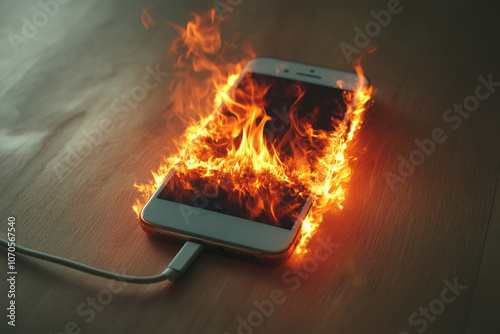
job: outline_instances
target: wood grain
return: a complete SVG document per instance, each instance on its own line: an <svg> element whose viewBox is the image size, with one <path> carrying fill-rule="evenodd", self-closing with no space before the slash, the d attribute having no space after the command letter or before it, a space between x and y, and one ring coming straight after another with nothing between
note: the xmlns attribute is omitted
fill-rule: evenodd
<svg viewBox="0 0 500 334"><path fill-rule="evenodd" d="M443 119L444 112L474 93L480 75L500 82L499 49L495 41L500 30L494 5L454 1L401 1L402 11L370 41L379 48L365 57L363 68L376 88L375 103L351 152L359 158L354 162L344 210L328 212L311 246L311 250L328 240L337 245L330 256L315 269L290 283L295 266L305 266L292 260L280 266L264 266L208 252L173 286L112 285L105 280L24 257L18 256L17 333L60 333L72 321L85 333L236 333L239 317L246 318L277 289L286 299L252 331L258 333L415 333L424 327L409 324L410 315L440 298L446 280L467 286L425 329L425 333L496 333L498 288L499 196L497 182L500 164L499 91L493 92L455 131ZM134 275L151 275L160 272L181 246L145 236L131 207L136 195L133 183L146 181L180 132L167 123L170 76L127 113L114 113L113 102L140 85L150 66L169 73L173 70L166 50L177 34L168 24L158 24L147 30L140 23L141 8L152 3L134 0L72 2L60 6L59 12L15 53L8 39L9 31L20 35L24 17L31 18L40 8L35 1L19 1L0 4L0 47L0 166L2 225L0 229L5 236L8 216L17 217L17 243L104 269ZM244 0L224 24L225 31L240 32L240 41L251 41L257 56L268 56L352 71L339 47L340 42L353 43L354 29L371 21L370 11L387 8L387 1L281 1ZM447 138L413 173L391 189L384 175L398 172L399 156L407 158L416 147L414 141L428 139L436 128L442 128ZM170 22L185 26L191 11L206 11L212 1L162 1L152 13ZM110 302L92 316L76 311L91 298L106 298ZM60 178L57 169L60 164L73 165ZM3 278L0 284L3 311L6 282ZM83 158L72 158L71 151L83 152ZM1 320L2 332L14 332ZM1 267L7 262L2 254Z"/></svg>

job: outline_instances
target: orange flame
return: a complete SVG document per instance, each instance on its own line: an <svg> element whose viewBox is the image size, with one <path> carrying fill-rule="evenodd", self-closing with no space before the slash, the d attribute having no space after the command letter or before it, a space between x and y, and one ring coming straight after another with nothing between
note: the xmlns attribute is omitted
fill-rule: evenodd
<svg viewBox="0 0 500 334"><path fill-rule="evenodd" d="M225 59L234 49L220 41L220 20L215 14L215 9L201 15L194 14L194 19L188 23L186 28L174 26L179 32L179 36L172 45L171 54L177 58L175 66L177 79L171 87L173 94L173 114L186 121L186 130L177 143L177 153L166 157L156 172L152 172L153 180L146 184L134 184L141 194L132 207L138 215L147 200L162 183L167 174L175 166L178 179L184 189L195 189L194 183L200 180L226 191L238 203L248 211L246 218L264 221L276 222L300 208L310 195L313 199L313 205L302 225L300 241L296 249L297 254L308 252L306 246L322 220L323 213L333 207L342 208L345 192L343 184L350 179L349 158L345 156L345 150L362 124L362 116L371 101L372 89L365 81L359 62L355 66L359 79L357 90L353 92L345 91L343 97L347 107L345 119L331 122L336 131L316 130L309 122L291 117L291 125L281 140L273 140L270 146L264 139L264 125L272 118L265 112L263 98L269 87L250 80L237 90L229 91L242 72L243 64L254 57L251 51L238 56L239 61L231 62ZM295 95L298 102L304 94L298 86ZM292 157L279 154L285 149L293 152ZM290 111L290 116L296 112L295 102ZM219 108L224 104L224 112Z"/></svg>
<svg viewBox="0 0 500 334"><path fill-rule="evenodd" d="M156 4L143 8L141 16L141 22L145 28L149 28L156 25L156 23L151 16L149 12L150 10L155 8L158 4L157 2Z"/></svg>

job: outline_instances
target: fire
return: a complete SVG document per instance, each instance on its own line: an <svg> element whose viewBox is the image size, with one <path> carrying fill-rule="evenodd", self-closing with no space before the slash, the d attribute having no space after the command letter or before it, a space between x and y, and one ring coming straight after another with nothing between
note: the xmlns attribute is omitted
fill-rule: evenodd
<svg viewBox="0 0 500 334"><path fill-rule="evenodd" d="M186 131L176 143L177 147L176 154L166 156L150 182L145 184L134 184L141 194L132 207L138 215L147 200L162 183L167 174L175 167L177 179L183 189L198 191L210 189L212 193L224 193L230 201L246 208L246 218L275 224L282 219L298 211L310 196L314 203L303 223L300 240L296 250L297 254L307 252L307 244L321 222L323 213L335 207L341 209L345 194L344 184L349 181L351 171L348 165L352 157L347 157L345 152L348 145L354 138L363 121L363 113L371 102L372 88L366 83L359 62L354 65L360 78L356 92L345 91L343 97L347 107L345 120L332 121L333 131L315 129L306 117L297 117L296 103L291 107L289 128L279 137L270 139L264 135L266 123L272 119L265 111L263 98L269 87L251 80L242 81L241 89L231 91L232 87L242 72L244 64L255 55L250 51L235 56L235 48L221 41L219 19L213 10L197 16L184 28L171 24L180 34L171 47L171 53L175 58L176 80L170 88L173 96L173 115L186 122ZM304 94L300 87L295 87L294 98L299 102ZM145 26L154 24L148 13ZM231 57L237 61L228 61L226 57Z"/></svg>
<svg viewBox="0 0 500 334"><path fill-rule="evenodd" d="M145 28L148 28L152 26L156 25L156 23L151 16L149 12L152 9L158 5L156 4L154 5L148 6L147 8L143 8L143 10L141 16L141 22Z"/></svg>

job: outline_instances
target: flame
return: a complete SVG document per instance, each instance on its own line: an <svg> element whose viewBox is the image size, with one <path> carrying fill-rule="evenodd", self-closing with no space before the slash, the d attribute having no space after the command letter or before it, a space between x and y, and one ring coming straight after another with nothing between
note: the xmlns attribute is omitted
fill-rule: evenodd
<svg viewBox="0 0 500 334"><path fill-rule="evenodd" d="M264 137L266 123L272 119L265 111L263 98L269 87L253 80L241 81L240 90L230 90L242 73L243 65L255 55L250 51L234 56L234 46L221 42L220 33L220 20L215 14L215 9L201 15L195 15L185 28L171 24L180 34L172 45L170 52L175 58L176 80L170 88L173 94L172 114L186 122L186 131L176 143L176 153L165 157L149 183L135 185L140 194L132 208L138 216L146 201L156 190L173 167L181 188L196 191L201 186L209 187L215 192L223 191L231 201L246 209L246 218L277 224L282 218L297 212L308 198L312 198L314 204L302 224L300 239L295 252L299 254L307 253L307 244L317 229L325 212L336 207L341 209L345 194L344 184L349 181L351 172L348 163L354 157L346 157L345 151L361 126L363 113L370 104L373 89L365 81L359 62L354 63L358 76L357 88L354 92L344 91L343 98L347 108L343 120L332 120L333 131L315 129L307 119L296 117L298 106L304 94L300 86L294 87L295 102L290 109L290 125L282 137L268 140ZM226 59L232 56L238 60L231 62ZM293 153L285 156L284 151Z"/></svg>
<svg viewBox="0 0 500 334"><path fill-rule="evenodd" d="M145 28L149 28L156 25L156 23L152 17L149 12L153 9L158 6L158 2L156 2L156 3L145 8L142 8L141 18L141 22Z"/></svg>

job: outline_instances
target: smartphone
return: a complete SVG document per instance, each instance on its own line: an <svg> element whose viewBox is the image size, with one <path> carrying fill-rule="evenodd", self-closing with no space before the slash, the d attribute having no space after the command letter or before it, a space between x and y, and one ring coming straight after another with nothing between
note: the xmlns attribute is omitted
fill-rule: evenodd
<svg viewBox="0 0 500 334"><path fill-rule="evenodd" d="M302 189L287 186L284 181L280 187L281 203L269 208L265 207L271 192L259 198L243 190L233 189L230 175L219 175L216 182L206 180L203 175L189 175L189 182L185 181L188 177L185 171L181 173L176 168L172 168L161 185L142 209L140 217L143 230L150 235L179 241L192 240L203 244L209 249L269 263L283 262L291 255L299 240L301 224L313 203L313 196ZM267 119L256 128L261 133L264 144L273 149L280 161L288 161L294 153L290 148L301 140L301 131L308 131L300 127L301 120L306 120L314 130L335 131L335 122L345 121L347 107L344 98L346 91L355 91L360 79L357 74L270 58L255 58L248 63L228 93L238 104L237 97L248 96L250 86L252 98L258 98L265 111ZM227 106L221 105L215 112L232 119ZM261 203L259 212L252 210L257 202ZM260 91L255 93L255 87L261 87ZM238 129L234 128L235 122L232 126L238 136Z"/></svg>

